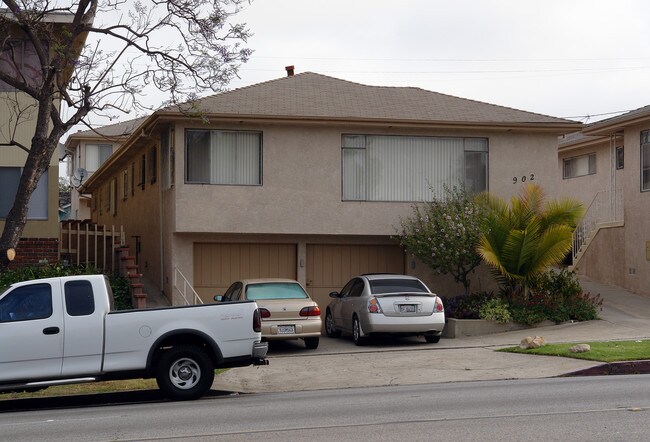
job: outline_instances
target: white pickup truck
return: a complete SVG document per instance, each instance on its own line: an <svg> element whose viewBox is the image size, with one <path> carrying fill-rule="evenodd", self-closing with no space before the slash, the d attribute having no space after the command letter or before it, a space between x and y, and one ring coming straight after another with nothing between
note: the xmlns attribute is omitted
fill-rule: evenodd
<svg viewBox="0 0 650 442"><path fill-rule="evenodd" d="M266 364L267 342L261 342L261 317L256 303L250 301L137 310L112 311L113 297L107 278L102 275L85 275L34 280L13 284L0 295L0 391L29 391L60 384L131 378L156 378L159 387L166 396L175 400L195 399L205 394L212 385L215 368Z"/></svg>

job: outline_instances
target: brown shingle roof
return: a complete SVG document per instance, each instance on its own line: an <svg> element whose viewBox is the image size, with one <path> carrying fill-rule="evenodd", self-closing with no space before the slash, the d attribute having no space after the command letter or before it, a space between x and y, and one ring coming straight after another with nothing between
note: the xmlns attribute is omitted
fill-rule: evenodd
<svg viewBox="0 0 650 442"><path fill-rule="evenodd" d="M645 106L620 115L593 123L583 129L584 133L592 135L607 135L619 131L626 126L637 124L640 122L650 120L650 105Z"/></svg>
<svg viewBox="0 0 650 442"><path fill-rule="evenodd" d="M540 125L574 125L574 129L579 128L579 123L573 121L452 96L413 87L389 87L365 85L310 72L281 78L200 99L198 105L207 115L236 115L320 119L400 121L410 121L422 123L446 123Z"/></svg>

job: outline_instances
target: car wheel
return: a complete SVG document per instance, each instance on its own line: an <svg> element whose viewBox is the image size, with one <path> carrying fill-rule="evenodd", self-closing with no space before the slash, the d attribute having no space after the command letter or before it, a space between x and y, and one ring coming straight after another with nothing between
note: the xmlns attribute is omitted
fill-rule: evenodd
<svg viewBox="0 0 650 442"><path fill-rule="evenodd" d="M214 367L211 359L205 350L193 345L179 345L165 351L158 362L156 370L156 378L158 386L165 396L173 400L192 400L203 396L210 388L214 379Z"/></svg>
<svg viewBox="0 0 650 442"><path fill-rule="evenodd" d="M355 344L359 346L364 345L366 342L366 338L363 334L363 332L361 328L360 323L357 316L354 316L353 321L353 339Z"/></svg>
<svg viewBox="0 0 650 442"><path fill-rule="evenodd" d="M309 338L304 338L306 348L309 349L315 349L318 347L319 343L319 338L317 337L311 337Z"/></svg>
<svg viewBox="0 0 650 442"><path fill-rule="evenodd" d="M327 336L331 338L336 338L340 336L341 332L337 329L335 324L333 320L332 314L330 310L327 310L325 321L325 325L326 331Z"/></svg>
<svg viewBox="0 0 650 442"><path fill-rule="evenodd" d="M441 337L441 335L425 335L425 339L427 343L437 343L440 341Z"/></svg>

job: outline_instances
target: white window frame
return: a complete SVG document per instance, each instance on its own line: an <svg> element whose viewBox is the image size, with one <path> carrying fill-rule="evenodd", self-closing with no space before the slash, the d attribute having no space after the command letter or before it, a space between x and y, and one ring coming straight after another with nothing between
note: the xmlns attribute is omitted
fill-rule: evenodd
<svg viewBox="0 0 650 442"><path fill-rule="evenodd" d="M113 150L113 146L110 144L91 144L85 144L85 160L86 170L91 173L99 169L102 165L112 154ZM92 165L91 162L91 157L90 150L97 150L92 156Z"/></svg>
<svg viewBox="0 0 650 442"><path fill-rule="evenodd" d="M645 192L650 191L650 130L645 130L640 133L640 188L641 192Z"/></svg>
<svg viewBox="0 0 650 442"><path fill-rule="evenodd" d="M444 198L444 186L464 186L469 192L479 192L488 190L488 173L489 139L484 137L450 137L342 134L342 154L341 195L342 201L364 201L405 202L430 201L434 198ZM468 173L476 168L477 163L484 170L472 180Z"/></svg>
<svg viewBox="0 0 650 442"><path fill-rule="evenodd" d="M597 158L596 153L590 153L563 159L562 166L563 179L570 179L585 176L597 174ZM586 172L579 171L579 166L578 162L584 162L587 161L587 168ZM570 166L573 170L567 170Z"/></svg>

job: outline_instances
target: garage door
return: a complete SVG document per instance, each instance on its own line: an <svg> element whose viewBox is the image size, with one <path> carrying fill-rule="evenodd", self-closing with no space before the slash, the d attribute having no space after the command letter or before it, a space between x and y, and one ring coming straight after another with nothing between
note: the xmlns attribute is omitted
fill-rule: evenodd
<svg viewBox="0 0 650 442"><path fill-rule="evenodd" d="M295 244L240 244L208 243L194 243L194 287L203 300L207 302L211 301L215 294L223 294L232 282L240 279L253 278L287 278L296 279L296 255L297 249Z"/></svg>
<svg viewBox="0 0 650 442"><path fill-rule="evenodd" d="M339 291L348 280L354 276L366 273L403 273L405 269L405 256L400 246L343 245L307 245L307 288L310 294L319 305L323 313L330 299L328 294L332 291Z"/></svg>

